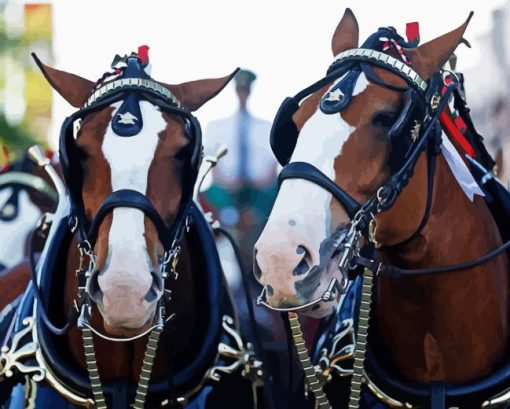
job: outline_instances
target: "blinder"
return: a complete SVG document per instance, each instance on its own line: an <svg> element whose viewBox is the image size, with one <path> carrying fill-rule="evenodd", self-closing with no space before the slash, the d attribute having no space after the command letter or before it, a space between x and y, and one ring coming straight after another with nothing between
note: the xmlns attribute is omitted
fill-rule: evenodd
<svg viewBox="0 0 510 409"><path fill-rule="evenodd" d="M175 97L167 98L159 92L146 87L140 87L133 84L133 86L122 87L109 93L93 103L87 105L67 118L61 128L59 144L60 163L70 198L73 213L77 218L81 240L87 240L93 246L96 239L99 226L105 215L117 207L129 207L136 208L144 212L155 225L160 241L167 252L179 239L182 232L187 211L192 201L193 187L196 181L202 153L202 139L201 130L198 120L189 112L181 107ZM120 100L124 101L121 107L129 103L129 111L132 105L138 105L139 100L146 100L158 106L161 111L172 115L176 115L183 119L186 136L190 141L191 150L188 155L183 173L184 177L182 196L178 211L172 225L169 229L149 199L142 193L132 190L121 190L113 192L102 203L94 219L90 220L86 217L82 196L83 172L80 166L80 155L76 146L76 140L79 136L79 130L75 136L75 125L78 120L82 120L92 113L97 112ZM119 109L112 121L112 127L117 134L116 127L120 126L118 119ZM126 129L122 130L121 136L129 136L127 133L136 131L131 128L126 134ZM140 121L135 127L144 125ZM130 57L134 60L139 61L138 57Z"/></svg>
<svg viewBox="0 0 510 409"><path fill-rule="evenodd" d="M320 103L320 109L326 114L335 114L348 106L352 98L357 79L362 71L368 73L367 64L356 66L348 65L333 73L299 93L294 97L287 97L281 105L274 119L270 133L270 144L274 154L280 164L284 166L288 164L295 148L299 135L299 131L292 117L299 109L301 100L335 79L347 73L322 99ZM413 88L402 88L386 82L372 72L368 77L370 81L399 92L405 92L405 102L400 114L388 131L388 136L392 141L400 134L408 134L409 127L413 125L411 117L422 117L425 107L422 99ZM408 148L412 145L404 141Z"/></svg>
<svg viewBox="0 0 510 409"><path fill-rule="evenodd" d="M299 134L297 126L293 120L292 117L299 108L299 101L294 97L287 97L283 102L280 107L273 122L270 134L270 144L274 154L279 163L284 166L289 162L296 145Z"/></svg>

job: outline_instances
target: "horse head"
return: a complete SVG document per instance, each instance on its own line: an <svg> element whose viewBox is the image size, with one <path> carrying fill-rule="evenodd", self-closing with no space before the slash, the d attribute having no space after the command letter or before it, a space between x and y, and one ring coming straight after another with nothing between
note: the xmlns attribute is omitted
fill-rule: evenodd
<svg viewBox="0 0 510 409"><path fill-rule="evenodd" d="M207 79L174 85L153 81L145 71L145 63L136 55L131 55L123 68L95 83L76 75L49 67L37 60L39 66L51 86L82 114L72 118L62 129L60 156L73 208L78 216L77 221L81 226L95 256L95 265L88 280L86 290L100 311L106 331L112 335L138 335L151 325L164 292L162 262L179 238L175 226L181 227L184 222L201 156L200 128L191 114L219 92L229 82L233 75L215 79ZM122 89L118 92L110 92L117 87Z"/></svg>
<svg viewBox="0 0 510 409"><path fill-rule="evenodd" d="M332 37L332 51L335 59L326 77L284 104L276 118L271 135L273 150L283 166L289 164L293 170L303 163L310 165L344 191L332 195L336 187L327 189L301 177L294 177L287 171L281 181L280 190L267 224L255 247L255 276L265 288L265 301L271 308L298 309L325 294L333 278L338 276L339 255L336 243L343 237L359 205L375 195L379 188L400 169L413 145L416 127L424 112L425 90L432 75L438 72L459 43L470 19L455 30L416 48L405 42L392 28L380 29L358 49L358 24L353 13L347 8ZM381 245L392 245L408 238L418 229L427 201L427 156L422 153L414 169L414 175L389 211L377 215L376 241ZM335 301L317 302L302 313L314 316L324 316L331 312ZM395 223L397 213L399 222Z"/></svg>

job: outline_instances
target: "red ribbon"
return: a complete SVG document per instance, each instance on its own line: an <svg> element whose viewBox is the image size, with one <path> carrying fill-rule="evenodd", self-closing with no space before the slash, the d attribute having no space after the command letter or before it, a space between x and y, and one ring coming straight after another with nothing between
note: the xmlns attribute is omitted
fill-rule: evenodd
<svg viewBox="0 0 510 409"><path fill-rule="evenodd" d="M420 41L419 24L418 22L411 22L406 24L406 36L409 42L415 47L419 44Z"/></svg>
<svg viewBox="0 0 510 409"><path fill-rule="evenodd" d="M459 128L453 121L446 111L443 111L440 115L440 122L443 129L449 137L455 139L460 146L470 157L475 158L476 156L475 152L473 148L468 141L460 131ZM465 127L464 121L460 118L461 120ZM460 121L457 121L460 125Z"/></svg>
<svg viewBox="0 0 510 409"><path fill-rule="evenodd" d="M150 47L146 45L142 45L138 47L138 55L142 62L144 63L148 63L149 61L149 57L148 52L150 48Z"/></svg>

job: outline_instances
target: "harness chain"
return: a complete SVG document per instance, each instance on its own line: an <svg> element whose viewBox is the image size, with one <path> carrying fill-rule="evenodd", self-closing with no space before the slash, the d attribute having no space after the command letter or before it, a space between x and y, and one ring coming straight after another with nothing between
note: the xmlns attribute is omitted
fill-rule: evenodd
<svg viewBox="0 0 510 409"><path fill-rule="evenodd" d="M157 327L150 333L140 375L133 409L142 409L144 408L150 377L159 339L162 331L162 327Z"/></svg>
<svg viewBox="0 0 510 409"><path fill-rule="evenodd" d="M103 393L98 369L96 360L95 351L93 343L92 332L89 328L82 328L82 335L85 355L87 368L91 385L92 392L94 397L95 405L97 409L107 409L105 398Z"/></svg>
<svg viewBox="0 0 510 409"><path fill-rule="evenodd" d="M363 278L361 300L359 314L358 329L354 354L353 373L351 380L351 386L348 409L355 409L359 408L359 402L361 395L361 389L363 381L366 344L369 326L369 321L371 308L372 292L374 273L366 267L363 273Z"/></svg>
<svg viewBox="0 0 510 409"><path fill-rule="evenodd" d="M298 356L299 361L304 371L306 380L315 397L316 409L331 409L331 406L322 388L322 385L317 375L314 367L310 360L298 319L298 314L294 312L289 312L288 315L291 331L294 343Z"/></svg>
<svg viewBox="0 0 510 409"><path fill-rule="evenodd" d="M162 329L159 325L151 331L149 337L138 384L135 400L133 407L135 409L143 409L145 405L145 401L153 365L158 343ZM95 351L93 343L92 332L89 328L82 328L82 335L88 372L96 409L107 409L105 397L103 393L95 355Z"/></svg>
<svg viewBox="0 0 510 409"><path fill-rule="evenodd" d="M165 324L164 318L165 312L164 307L160 307L157 313L156 324L150 332L139 378L133 409L143 409L145 405L145 401L148 390L149 383L160 336ZM101 409L107 409L106 402L103 392L96 359L93 341L93 330L87 323L87 318L85 318L81 327L86 363L96 408ZM95 257L93 252L87 252L86 248L80 247L80 267L77 272L79 276L85 279L89 278L88 271L92 270L95 263ZM161 273L163 278L167 277L166 265L170 263L171 267L171 272L175 274L175 269L178 262L178 257L181 247L177 247L175 251L170 253L165 257L161 266ZM90 258L89 270L84 269L84 257L86 253ZM80 286L79 291L79 298L81 299L84 293L86 286ZM86 308L86 301L82 306L84 313ZM96 334L106 339L108 339L99 333ZM86 314L82 314L81 318L86 317Z"/></svg>

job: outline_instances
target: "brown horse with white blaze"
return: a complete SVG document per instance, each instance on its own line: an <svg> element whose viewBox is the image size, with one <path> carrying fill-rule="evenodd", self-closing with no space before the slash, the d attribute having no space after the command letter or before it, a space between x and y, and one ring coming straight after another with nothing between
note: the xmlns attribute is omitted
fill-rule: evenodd
<svg viewBox="0 0 510 409"><path fill-rule="evenodd" d="M505 254L475 267L443 274L401 278L397 280L379 277L376 298L377 328L397 367L407 379L419 382L441 381L453 384L471 381L491 373L504 356L508 339L508 261ZM404 93L395 91L408 86L402 78L381 67L372 67L375 74L386 86L374 82L361 71L349 104L338 113L327 115L319 109L320 102L338 82L329 83L306 98L291 118L300 134L290 162L308 162L315 166L361 204L370 199L391 176L389 161L393 146L387 134L405 104ZM375 237L382 258L392 264L413 269L449 265L477 258L502 245L501 235L482 196L467 197L444 157L438 155L429 216L423 228L415 235L426 212L428 179L427 152L423 152L415 165L413 175L390 209L376 215ZM328 240L334 232L347 226L351 221L342 205L329 192L304 179L285 179L283 183L266 227L255 246L257 279L266 287L265 295L268 305L277 308L296 308L324 294L338 270L338 255ZM412 68L425 80L438 72L462 39L469 20L458 28L415 49L404 50ZM347 9L332 38L333 55L358 47L358 24L351 11ZM302 311L304 315L326 316L334 309L334 302L326 302L318 309Z"/></svg>
<svg viewBox="0 0 510 409"><path fill-rule="evenodd" d="M181 198L184 166L183 157L190 142L186 135L182 118L164 112L148 101L141 101L140 106L144 125L140 133L132 137L119 137L110 126L120 102L89 115L83 120L76 142L76 148L81 161L80 166L83 173L82 198L86 216L92 220L106 197L116 190L130 187L148 196L162 218L170 225L176 216ZM99 228L94 249L96 256L96 268L91 285L91 295L102 314L107 332L116 335L132 335L142 332L153 319L156 305L163 292L157 277L159 258L163 256L163 247L154 224L142 211L130 208L115 208L113 212L106 215ZM40 64L44 74L52 86L74 107L82 107L94 90L96 84L80 77ZM190 82L178 85L166 85L188 110L195 110L219 92L232 79L232 75L223 78ZM71 248L68 260L72 264L77 252ZM76 285L70 274L68 286L72 287ZM67 268L72 272L74 265Z"/></svg>
<svg viewBox="0 0 510 409"><path fill-rule="evenodd" d="M22 311L36 311L16 324L14 333L33 321L38 335L37 347L42 351L37 360L39 366L52 368L44 380L62 396L54 393L45 402L69 401L82 406L107 407L182 407L195 398L205 407L215 407L225 389L235 389L229 395L231 407L239 407L241 401L249 407L255 406L254 392L260 365L255 367L254 354L236 327L236 307L230 302L210 227L192 198L202 151L200 127L192 113L218 94L234 75L173 85L155 81L144 71L148 61L134 52L114 70L95 83L36 61L51 86L73 106L80 109L63 123L60 142L60 155L68 196L61 198L45 249L37 267L38 278L24 298ZM0 389L10 385L1 382L5 367L0 366ZM32 310L31 304L34 296L38 302Z"/></svg>

